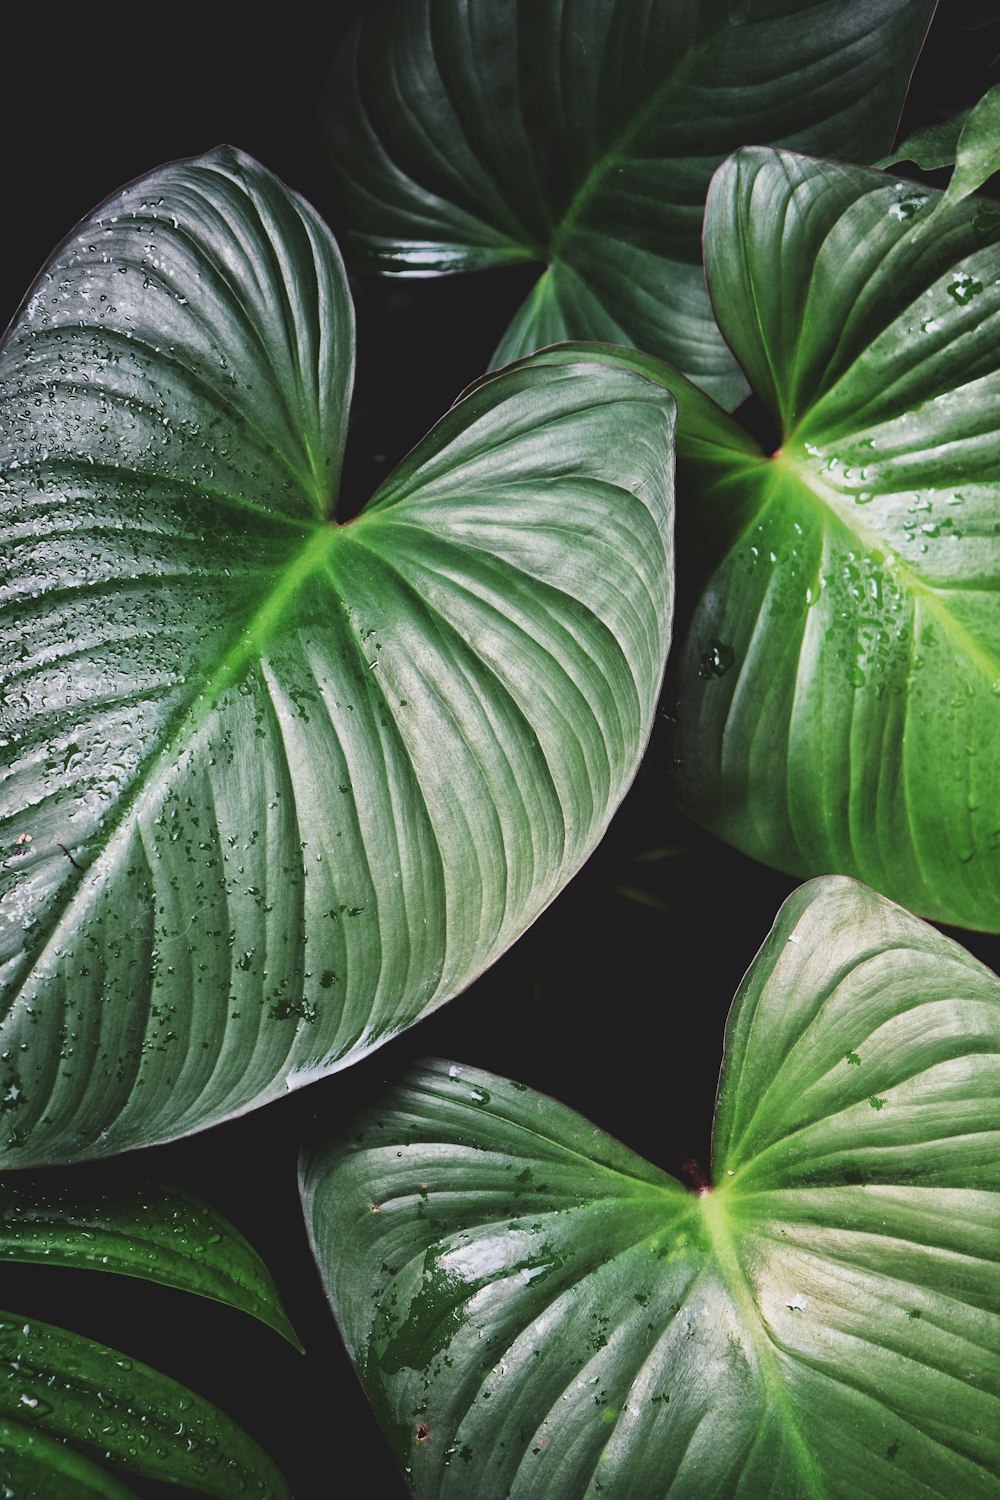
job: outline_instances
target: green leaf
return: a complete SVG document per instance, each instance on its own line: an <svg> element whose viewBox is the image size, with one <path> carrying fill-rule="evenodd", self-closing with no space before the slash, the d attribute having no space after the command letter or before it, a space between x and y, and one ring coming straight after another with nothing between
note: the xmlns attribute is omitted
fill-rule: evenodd
<svg viewBox="0 0 1000 1500"><path fill-rule="evenodd" d="M43 273L0 353L0 484L6 585L0 609L6 778L2 823L0 1098L6 1164L24 1166L92 1157L180 1136L264 1103L358 1058L464 988L530 924L591 853L633 777L651 727L667 651L672 603L672 397L635 371L592 363L522 368L481 385L453 408L354 521L336 524L336 493L353 351L351 308L338 252L314 212L255 163L226 149L154 172L119 193L68 238Z"/></svg>
<svg viewBox="0 0 1000 1500"><path fill-rule="evenodd" d="M136 1190L81 1188L77 1178L53 1179L51 1174L35 1177L22 1174L0 1180L0 1260L109 1271L136 1277L218 1300L261 1319L299 1349L303 1348L283 1308L274 1281L258 1254L238 1231L207 1202L180 1189L147 1183Z"/></svg>
<svg viewBox="0 0 1000 1500"><path fill-rule="evenodd" d="M1000 928L1000 762L1000 544L995 521L1000 492L1000 359L993 331L1000 311L1000 212L972 199L929 217L938 194L870 171L762 149L738 153L715 176L706 216L706 264L720 322L751 383L773 413L778 438L771 458L734 443L727 463L721 441L704 462L685 437L686 484L699 494L687 520L710 560L677 668L677 788L687 814L753 856L797 874L854 874L913 910L967 927Z"/></svg>
<svg viewBox="0 0 1000 1500"><path fill-rule="evenodd" d="M280 1500L291 1495L280 1474L262 1449L222 1412L172 1379L112 1349L38 1321L0 1313L0 1470L7 1463L19 1480L37 1466L42 1476L50 1470L49 1488L39 1487L38 1495L87 1495L97 1482L90 1461L96 1461L128 1475L172 1482L221 1499L257 1495L263 1500ZM97 1493L117 1498L131 1494L110 1475Z"/></svg>
<svg viewBox="0 0 1000 1500"><path fill-rule="evenodd" d="M90 1495L96 1500L135 1500L135 1493L117 1480L109 1471L92 1462L77 1451L42 1432L30 1430L19 1423L0 1421L0 1480L8 1494L20 1500L86 1500Z"/></svg>
<svg viewBox="0 0 1000 1500"><path fill-rule="evenodd" d="M949 205L960 201L981 187L1000 167L1000 84L995 84L969 112L963 124L958 143L954 172L946 190L943 202Z"/></svg>
<svg viewBox="0 0 1000 1500"><path fill-rule="evenodd" d="M938 125L925 127L917 131L902 144L894 154L877 163L881 168L911 160L926 171L954 164L955 169L939 206L957 203L981 187L1000 167L1000 83L992 87L975 106Z"/></svg>
<svg viewBox="0 0 1000 1500"><path fill-rule="evenodd" d="M730 151L747 142L773 142L855 160L871 160L892 136L912 66L935 6L930 0L802 0L792 8L778 0L706 0L696 5L603 4L515 5L512 0L391 0L367 6L335 63L328 103L333 165L346 224L345 243L361 268L410 276L538 260L547 266L494 356L497 365L561 339L586 339L636 345L676 365L728 407L737 405L747 391L718 333L705 292L700 241L704 197L713 170Z"/></svg>
<svg viewBox="0 0 1000 1500"><path fill-rule="evenodd" d="M898 164L912 162L924 171L932 171L955 164L962 129L971 111L965 108L952 117L934 124L919 127L907 137L889 154L873 163L876 167L887 169Z"/></svg>
<svg viewBox="0 0 1000 1500"><path fill-rule="evenodd" d="M739 991L728 1026L713 1144L713 1186L690 1192L558 1103L476 1069L436 1061L420 1066L354 1124L348 1137L304 1157L301 1188L316 1256L347 1346L418 1500L483 1493L530 1497L812 1497L823 1500L1000 1496L1000 996L997 979L955 944L868 889L830 877L793 893Z"/></svg>

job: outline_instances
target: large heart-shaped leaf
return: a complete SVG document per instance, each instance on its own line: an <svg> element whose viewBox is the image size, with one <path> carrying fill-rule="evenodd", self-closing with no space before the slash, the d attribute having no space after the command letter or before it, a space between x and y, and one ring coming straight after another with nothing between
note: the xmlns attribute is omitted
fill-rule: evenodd
<svg viewBox="0 0 1000 1500"><path fill-rule="evenodd" d="M287 1485L263 1450L224 1413L174 1380L121 1353L42 1322L0 1312L0 1478L12 1495L32 1497L126 1496L132 1493L114 1478L115 1473L179 1484L223 1500L257 1495L262 1500L291 1500Z"/></svg>
<svg viewBox="0 0 1000 1500"><path fill-rule="evenodd" d="M305 1157L302 1190L314 1248L341 1331L416 1496L607 1497L611 1500L722 1497L829 1500L1000 1496L1000 992L996 978L954 943L863 886L831 876L794 892L743 983L730 1017L714 1132L712 1181L690 1192L558 1103L471 1067L427 1063L372 1107L344 1139ZM664 1087L674 1087L681 1059L666 1059Z"/></svg>
<svg viewBox="0 0 1000 1500"><path fill-rule="evenodd" d="M359 1057L464 987L537 916L593 849L634 774L652 722L667 648L671 610L672 397L632 371L593 366L523 368L485 383L457 405L349 525L334 519L353 347L350 301L335 246L313 212L251 160L223 150L152 173L111 200L66 241L41 277L0 355L0 468L5 537L3 738L8 758L2 829L0 1100L6 1161L21 1166L98 1155L181 1135L253 1107Z"/></svg>
<svg viewBox="0 0 1000 1500"><path fill-rule="evenodd" d="M934 7L932 0L713 0L651 7L646 0L517 4L510 0L381 0L368 5L336 61L330 92L332 161L344 207L347 243L363 267L398 274L424 274L527 261L547 262L547 268L501 343L494 361L499 364L560 339L592 339L637 346L670 361L731 408L747 390L713 321L705 291L700 238L705 193L713 170L730 151L746 143L773 142L853 160L871 161L891 139L909 75Z"/></svg>
<svg viewBox="0 0 1000 1500"><path fill-rule="evenodd" d="M939 194L879 173L762 149L737 153L714 178L706 218L706 265L721 327L777 424L776 451L768 458L719 410L709 423L680 393L690 533L712 557L678 665L677 787L689 815L747 852L796 874L853 873L921 914L972 927L1000 929L1000 530L1000 352L1000 212L975 197L933 213Z"/></svg>

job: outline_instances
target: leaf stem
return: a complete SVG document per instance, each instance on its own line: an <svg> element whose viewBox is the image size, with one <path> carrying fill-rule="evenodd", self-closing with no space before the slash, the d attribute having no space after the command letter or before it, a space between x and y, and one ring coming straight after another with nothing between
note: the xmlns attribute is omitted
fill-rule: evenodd
<svg viewBox="0 0 1000 1500"><path fill-rule="evenodd" d="M683 1162L681 1166L681 1172L690 1183L695 1191L700 1195L711 1193L713 1189L712 1183L696 1158L692 1157Z"/></svg>

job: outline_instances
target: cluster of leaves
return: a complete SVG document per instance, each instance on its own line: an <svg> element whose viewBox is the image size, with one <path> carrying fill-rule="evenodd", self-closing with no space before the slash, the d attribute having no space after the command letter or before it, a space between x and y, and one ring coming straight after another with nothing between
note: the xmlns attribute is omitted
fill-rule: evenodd
<svg viewBox="0 0 1000 1500"><path fill-rule="evenodd" d="M385 0L365 8L333 69L327 123L350 264L392 275L545 263L493 361L353 518L338 502L355 352L352 300L338 247L320 216L255 160L228 147L151 172L97 208L58 248L23 305L0 351L0 501L5 519L3 896L0 905L2 1166L61 1167L202 1131L346 1067L467 988L536 920L598 845L638 770L661 699L674 619L674 469L684 637L670 659L676 797L689 817L769 865L815 879L786 903L731 1012L708 1177L687 1189L548 1098L459 1063L424 1064L341 1139L303 1156L301 1190L313 1250L348 1349L416 1495L1000 1495L998 981L918 917L1000 931L998 551L1000 211L978 191L1000 161L997 96L882 162L932 11L932 0L585 5ZM213 1407L116 1351L14 1316L3 1324L2 1475L13 1495L127 1495L124 1473L220 1495L287 1493L268 1456ZM251 1310L295 1342L271 1281L241 1236L203 1204L161 1188L99 1200L27 1176L0 1199L6 1256L140 1274ZM900 159L956 167L945 190L886 175ZM751 391L766 422L731 415Z"/></svg>

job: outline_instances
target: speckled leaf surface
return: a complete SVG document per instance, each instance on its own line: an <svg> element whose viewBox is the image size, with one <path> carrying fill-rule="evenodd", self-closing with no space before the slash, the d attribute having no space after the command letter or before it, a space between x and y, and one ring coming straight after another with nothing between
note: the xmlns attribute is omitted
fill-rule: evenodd
<svg viewBox="0 0 1000 1500"><path fill-rule="evenodd" d="M298 1347L302 1348L283 1308L274 1281L260 1257L234 1226L207 1202L186 1191L147 1182L137 1187L82 1185L73 1177L47 1174L13 1174L0 1181L0 1260L96 1270L132 1276L214 1299L257 1317Z"/></svg>
<svg viewBox="0 0 1000 1500"><path fill-rule="evenodd" d="M779 143L844 159L870 161L890 143L911 70L935 5L926 0L709 0L659 6L644 0L557 0L373 0L337 59L329 92L331 160L343 206L345 242L361 269L420 275L537 260L546 268L494 356L499 365L557 340L586 339L637 346L675 364L729 408L739 403L747 389L713 320L700 261L704 197L714 167L744 143Z"/></svg>
<svg viewBox="0 0 1000 1500"><path fill-rule="evenodd" d="M38 1494L88 1494L89 1464L110 1469L105 1492L110 1496L131 1493L115 1484L114 1474L168 1481L223 1500L254 1496L261 1500L291 1500L288 1488L266 1453L219 1409L175 1381L120 1352L39 1321L0 1312L0 1472L7 1461L29 1473L33 1463L52 1486ZM73 1491L78 1469L86 1482Z"/></svg>
<svg viewBox="0 0 1000 1500"><path fill-rule="evenodd" d="M690 520L712 557L677 669L677 787L687 813L738 847L793 874L853 874L920 914L967 927L1000 930L1000 531L1000 361L996 334L1000 312L1000 217L994 204L977 198L935 209L941 195L889 175L778 152L751 149L732 157L713 180L706 220L706 264L721 327L776 424L776 452L754 456L735 440L727 463L721 439L705 462L691 449L686 481L698 498Z"/></svg>
<svg viewBox="0 0 1000 1500"><path fill-rule="evenodd" d="M39 280L0 353L0 504L3 514L3 887L0 899L0 1148L4 1165L56 1163L170 1139L248 1110L352 1061L464 988L537 916L593 849L634 774L652 723L670 633L673 398L634 372L583 364L502 374L457 404L353 521L337 524L337 487L353 360L352 312L337 248L312 210L249 158L224 149L150 174L111 199L67 239Z"/></svg>
<svg viewBox="0 0 1000 1500"><path fill-rule="evenodd" d="M344 1139L309 1150L302 1163L302 1193L316 1256L345 1340L417 1500L484 1493L524 1500L605 1496L612 1500L915 1500L1000 1496L1000 981L953 942L862 885L834 876L804 886L789 899L742 985L729 1020L714 1132L711 1188L692 1192L556 1102L477 1069L435 1061L419 1066L364 1114ZM665 1088L684 1059L665 1060Z"/></svg>

